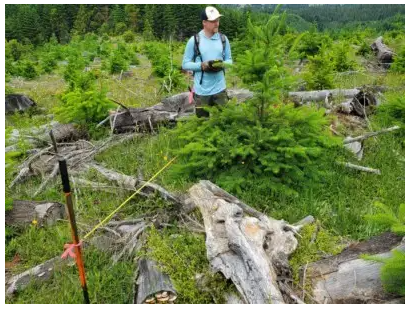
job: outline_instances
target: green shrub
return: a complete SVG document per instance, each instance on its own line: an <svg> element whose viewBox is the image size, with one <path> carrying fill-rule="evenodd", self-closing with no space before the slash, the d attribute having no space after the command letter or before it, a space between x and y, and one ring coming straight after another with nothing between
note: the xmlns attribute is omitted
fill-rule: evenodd
<svg viewBox="0 0 409 309"><path fill-rule="evenodd" d="M333 137L327 129L330 119L324 116L324 110L317 111L307 107L295 108L289 105L279 105L268 108L263 124L259 121L256 107L246 104L235 106L234 102L230 102L221 111L214 107L210 111L212 116L208 119L194 117L188 121L179 124L173 132L178 141L174 146L174 153L179 158L172 168L173 175L177 178L187 174L193 180L206 178L214 181L227 190L238 194L249 185L255 182L259 183L258 189L262 192L279 191L296 194L294 189L309 180L318 184L325 173L320 167L325 162L333 160L332 150L338 148L339 140Z"/></svg>
<svg viewBox="0 0 409 309"><path fill-rule="evenodd" d="M334 67L335 71L339 72L343 72L352 70L356 69L357 65L357 64L353 57L354 57L353 53L350 47L350 46L351 45L344 41L344 42L334 45L333 52L333 57Z"/></svg>
<svg viewBox="0 0 409 309"><path fill-rule="evenodd" d="M57 61L54 59L56 59L53 54L48 54L44 56L43 56L40 62L41 62L41 66L43 71L47 73L49 73L53 71L56 67L57 65Z"/></svg>
<svg viewBox="0 0 409 309"><path fill-rule="evenodd" d="M124 37L125 42L130 43L134 42L135 40L135 33L134 35L133 31L129 30L127 31L123 34L123 39Z"/></svg>
<svg viewBox="0 0 409 309"><path fill-rule="evenodd" d="M121 35L122 34L126 31L127 27L126 23L120 22L115 25L115 32L117 35Z"/></svg>
<svg viewBox="0 0 409 309"><path fill-rule="evenodd" d="M22 60L17 63L17 74L28 79L33 79L38 76L39 76L39 72L36 66L36 63L30 60L24 59L26 60Z"/></svg>
<svg viewBox="0 0 409 309"><path fill-rule="evenodd" d="M307 84L307 88L310 90L315 90L330 89L334 87L334 74L334 65L331 59L331 55L326 47L322 47L320 51L317 55L308 57L309 62L306 67L306 72L302 75Z"/></svg>
<svg viewBox="0 0 409 309"><path fill-rule="evenodd" d="M363 41L360 46L357 52L357 54L363 56L367 56L367 55L372 53L372 50L370 46L364 41Z"/></svg>
<svg viewBox="0 0 409 309"><path fill-rule="evenodd" d="M14 61L18 61L25 52L26 52L26 48L20 43L17 40L13 39L9 41L6 41L5 48L5 54L6 58L10 58Z"/></svg>
<svg viewBox="0 0 409 309"><path fill-rule="evenodd" d="M54 109L57 120L58 120L64 123L76 123L83 126L90 127L97 124L102 120L107 117L109 109L113 108L114 104L106 98L106 91L102 91L92 90L84 91L79 88L75 88L74 90L63 95L62 98L63 105Z"/></svg>
<svg viewBox="0 0 409 309"><path fill-rule="evenodd" d="M124 70L127 70L128 66L128 64L122 53L118 50L114 51L109 59L109 65L108 63L109 69L110 74L119 73Z"/></svg>
<svg viewBox="0 0 409 309"><path fill-rule="evenodd" d="M405 72L405 46L403 45L401 49L398 52L390 68L390 71L404 74Z"/></svg>

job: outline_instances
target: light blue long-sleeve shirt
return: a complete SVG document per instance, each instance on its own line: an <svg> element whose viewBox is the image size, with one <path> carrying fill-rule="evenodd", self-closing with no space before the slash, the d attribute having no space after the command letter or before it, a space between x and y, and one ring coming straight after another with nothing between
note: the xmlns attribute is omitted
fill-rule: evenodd
<svg viewBox="0 0 409 309"><path fill-rule="evenodd" d="M192 36L189 40L186 46L183 59L182 68L185 70L194 71L194 91L199 95L212 95L220 92L226 89L226 83L223 71L215 72L204 72L202 83L200 86L200 81L202 73L201 70L201 60L199 56L193 59L194 53L194 37ZM210 38L206 37L203 29L199 33L199 48L203 61L203 62L217 59L221 60L223 56L222 51L223 47L219 32L215 34ZM224 64L232 64L231 50L229 42L226 36L225 49L225 55Z"/></svg>

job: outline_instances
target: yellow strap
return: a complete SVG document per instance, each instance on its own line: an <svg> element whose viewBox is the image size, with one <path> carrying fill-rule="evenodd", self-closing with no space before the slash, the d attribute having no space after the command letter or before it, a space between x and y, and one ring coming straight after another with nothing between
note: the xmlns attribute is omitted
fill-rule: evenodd
<svg viewBox="0 0 409 309"><path fill-rule="evenodd" d="M90 236L92 234L100 227L105 223L117 212L128 202L137 194L150 182L155 179L158 175L172 163L177 157L175 157L171 160L154 175L146 182L136 191L127 199L110 214L103 220L98 224L89 232L81 239L84 240Z"/></svg>

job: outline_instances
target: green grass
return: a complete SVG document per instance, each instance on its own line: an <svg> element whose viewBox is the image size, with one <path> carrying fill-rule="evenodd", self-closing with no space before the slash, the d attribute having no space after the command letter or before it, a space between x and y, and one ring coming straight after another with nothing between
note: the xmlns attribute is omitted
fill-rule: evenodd
<svg viewBox="0 0 409 309"><path fill-rule="evenodd" d="M84 249L84 257L87 283L90 301L93 304L132 304L134 279L135 263L131 261L121 261L113 266L109 254L97 250L92 248ZM48 281L40 284L33 282L22 292L18 293L14 298L6 300L6 303L21 304L46 303L73 304L79 304L84 302L76 265L71 266L66 266L56 270Z"/></svg>

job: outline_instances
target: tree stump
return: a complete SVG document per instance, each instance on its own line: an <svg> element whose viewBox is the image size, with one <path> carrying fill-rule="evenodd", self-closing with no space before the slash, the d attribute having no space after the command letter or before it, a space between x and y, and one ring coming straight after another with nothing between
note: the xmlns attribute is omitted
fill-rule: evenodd
<svg viewBox="0 0 409 309"><path fill-rule="evenodd" d="M272 303L276 304L285 303L277 283L277 274L284 275L288 274L288 256L295 250L298 243L294 235L302 226L292 226L281 220L277 220L268 217L240 201L209 181L203 180L189 189L190 199L200 210L203 217L206 234L207 257L214 272L221 272L227 279L231 279L245 302L253 304L260 303ZM252 216L244 216L245 212Z"/></svg>
<svg viewBox="0 0 409 309"><path fill-rule="evenodd" d="M19 200L13 200L13 208L5 213L5 221L6 225L13 226L27 226L32 224L33 220L36 220L38 225L50 225L54 224L57 220L65 217L65 209L63 204L55 202L42 202Z"/></svg>

